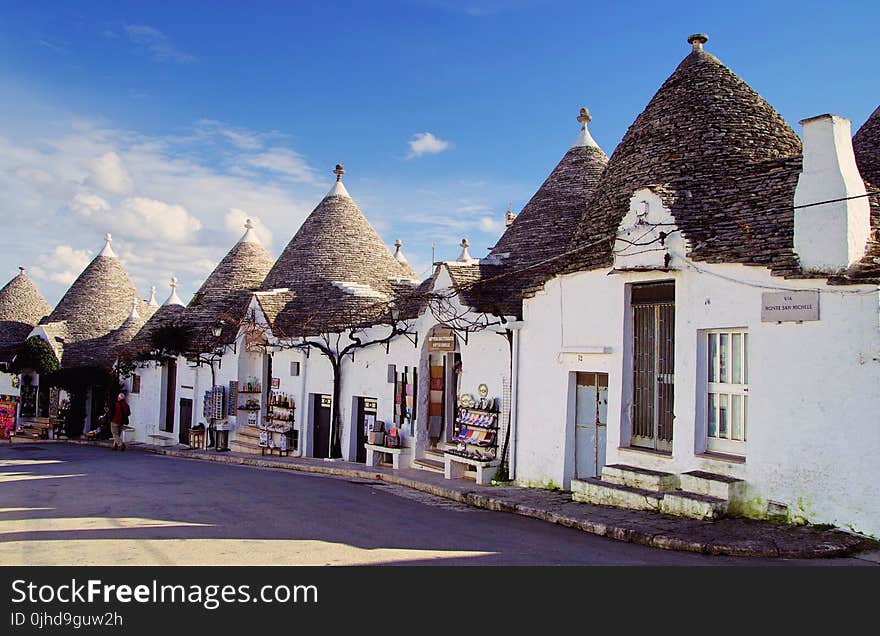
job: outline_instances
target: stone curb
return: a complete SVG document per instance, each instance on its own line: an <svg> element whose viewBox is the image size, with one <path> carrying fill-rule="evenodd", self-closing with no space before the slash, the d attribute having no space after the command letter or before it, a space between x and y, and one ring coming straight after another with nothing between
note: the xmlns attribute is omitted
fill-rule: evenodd
<svg viewBox="0 0 880 636"><path fill-rule="evenodd" d="M523 504L513 503L475 492L461 491L386 473L341 467L289 463L265 458L261 456L243 457L223 454L209 455L174 448L138 444L127 447L129 450L188 459L264 468L290 470L312 474L380 481L409 488L478 508L499 512L507 512L614 539L660 549L691 552L721 556L803 559L844 557L853 555L862 549L856 544L846 545L830 542L813 547L780 550L770 542L727 543L690 540L677 536L645 532L634 527L606 524L602 522L574 517ZM81 445L111 447L112 443L105 441L64 440L48 440Z"/></svg>

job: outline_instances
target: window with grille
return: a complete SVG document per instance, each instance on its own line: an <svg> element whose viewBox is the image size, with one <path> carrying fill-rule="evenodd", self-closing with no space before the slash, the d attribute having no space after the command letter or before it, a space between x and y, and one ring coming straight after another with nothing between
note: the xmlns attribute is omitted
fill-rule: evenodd
<svg viewBox="0 0 880 636"><path fill-rule="evenodd" d="M707 393L707 450L741 455L745 455L745 443L747 439L748 415L748 336L747 330L728 329L707 331Z"/></svg>

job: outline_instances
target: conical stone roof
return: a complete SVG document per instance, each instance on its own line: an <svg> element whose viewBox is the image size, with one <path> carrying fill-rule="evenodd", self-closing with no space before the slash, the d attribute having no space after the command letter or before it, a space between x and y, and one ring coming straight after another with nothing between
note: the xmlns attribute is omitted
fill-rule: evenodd
<svg viewBox="0 0 880 636"><path fill-rule="evenodd" d="M608 162L608 158L588 134L587 123L591 119L587 110L583 108L578 120L582 122L582 133L507 229L490 253L490 257L500 257L505 265L519 267L530 264L558 255L566 250L581 219L585 212L587 203L597 184Z"/></svg>
<svg viewBox="0 0 880 636"><path fill-rule="evenodd" d="M853 136L853 146L858 167L863 179L875 186L880 188L880 108L879 106Z"/></svg>
<svg viewBox="0 0 880 636"><path fill-rule="evenodd" d="M134 300L140 315L149 315L151 311L140 297L131 280L110 246L111 238L108 233L104 248L76 279L55 308L40 324L65 323L65 343L62 367L82 366L73 362L74 358L68 359L68 354L74 351L73 343L82 343L106 336L121 326L128 317ZM85 359L86 355L75 357Z"/></svg>
<svg viewBox="0 0 880 636"><path fill-rule="evenodd" d="M411 268L397 261L341 183L342 167L337 165L337 183L307 218L286 247L267 276L261 288L264 293L285 288L290 291L272 295L260 294L260 301L277 334L289 335L321 332L345 326L353 320L370 321L394 295L396 282L414 278Z"/></svg>
<svg viewBox="0 0 880 636"><path fill-rule="evenodd" d="M256 237L252 223L248 219L245 234L228 252L204 282L185 309L183 323L192 331L194 348L199 351L218 344L227 344L233 341L238 331L237 325L244 316L253 291L258 290L272 267L273 258ZM219 340L213 337L211 330L218 320L224 320L225 325Z"/></svg>
<svg viewBox="0 0 880 636"><path fill-rule="evenodd" d="M521 311L521 298L523 289L553 272L558 265L553 259L567 251L586 209L587 204L608 162L608 158L591 136L587 126L591 119L588 109L582 109L577 119L581 124L581 131L574 143L503 234L490 253L489 258L479 263L449 262L447 266L454 286L460 291L464 303L482 312L504 315L519 315Z"/></svg>
<svg viewBox="0 0 880 636"><path fill-rule="evenodd" d="M178 324L182 325L185 312L185 308L176 293L177 279L173 278L171 282L172 291L167 300L160 306L156 303L155 311L132 338L128 344L124 346L123 351L128 357L135 358L141 354L147 353L154 348L152 338L153 333L159 328L173 324ZM154 287L152 297L155 298Z"/></svg>
<svg viewBox="0 0 880 636"><path fill-rule="evenodd" d="M44 317L50 313L51 308L32 280L26 274L24 268L20 268L19 274L7 283L0 291L0 360L6 360L10 358L14 348L23 343L35 325Z"/></svg>
<svg viewBox="0 0 880 636"><path fill-rule="evenodd" d="M614 152L580 222L573 248L592 243L598 244L578 253L561 269L570 271L611 265L612 249L617 227L628 210L631 196L637 189L652 187L670 208L682 233L692 244L692 259L772 265L779 255L791 254L793 229L792 196L800 166L801 141L784 119L759 95L714 56L703 50L704 36L690 36L693 50L677 67L628 130Z"/></svg>
<svg viewBox="0 0 880 636"><path fill-rule="evenodd" d="M146 319L137 312L130 309L129 315L119 327L109 333L97 338L66 344L64 348L63 363L66 367L99 367L111 369L119 357L144 325ZM140 303L135 301L135 308Z"/></svg>

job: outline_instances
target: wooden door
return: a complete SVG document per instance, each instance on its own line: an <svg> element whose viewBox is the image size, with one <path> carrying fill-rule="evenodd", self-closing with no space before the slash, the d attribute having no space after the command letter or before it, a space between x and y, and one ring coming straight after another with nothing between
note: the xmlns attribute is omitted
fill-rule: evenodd
<svg viewBox="0 0 880 636"><path fill-rule="evenodd" d="M176 396L176 384L177 380L176 376L177 368L176 360L171 360L166 363L166 377L165 416L160 429L165 432L173 432L175 416Z"/></svg>
<svg viewBox="0 0 880 636"><path fill-rule="evenodd" d="M605 463L608 384L608 375L604 373L584 373L578 372L576 380L575 450L575 458L576 478L599 477Z"/></svg>
<svg viewBox="0 0 880 636"><path fill-rule="evenodd" d="M189 398L181 398L179 401L180 412L179 443L187 445L189 444L189 432L192 424L193 400Z"/></svg>
<svg viewBox="0 0 880 636"><path fill-rule="evenodd" d="M314 401L313 424L313 457L320 458L328 458L330 454L331 409L332 401L332 396L326 395L314 395Z"/></svg>

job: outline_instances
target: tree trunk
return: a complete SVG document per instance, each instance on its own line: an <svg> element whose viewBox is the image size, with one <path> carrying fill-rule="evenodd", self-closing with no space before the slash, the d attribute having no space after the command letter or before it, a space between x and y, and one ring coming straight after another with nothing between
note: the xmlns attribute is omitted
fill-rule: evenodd
<svg viewBox="0 0 880 636"><path fill-rule="evenodd" d="M342 363L341 359L330 358L333 369L333 391L331 419L330 454L330 458L342 458L340 435L341 425L340 399L341 389L341 369Z"/></svg>

